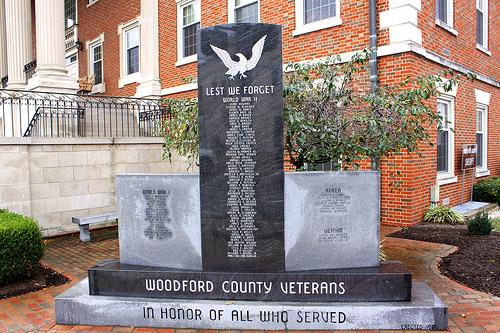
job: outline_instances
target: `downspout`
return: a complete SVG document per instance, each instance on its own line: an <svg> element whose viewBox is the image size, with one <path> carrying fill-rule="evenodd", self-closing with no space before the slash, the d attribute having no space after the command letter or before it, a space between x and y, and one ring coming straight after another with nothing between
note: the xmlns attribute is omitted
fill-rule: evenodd
<svg viewBox="0 0 500 333"><path fill-rule="evenodd" d="M375 92L378 88L378 74L377 51L377 17L376 0L369 0L369 44L370 52L369 56L370 78L370 84L371 92ZM379 166L379 162L378 157L372 157L371 162L371 170L378 170Z"/></svg>

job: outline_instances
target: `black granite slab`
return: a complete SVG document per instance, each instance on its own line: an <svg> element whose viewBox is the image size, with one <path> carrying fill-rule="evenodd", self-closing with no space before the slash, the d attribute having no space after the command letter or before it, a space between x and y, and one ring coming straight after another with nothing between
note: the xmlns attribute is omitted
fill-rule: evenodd
<svg viewBox="0 0 500 333"><path fill-rule="evenodd" d="M312 302L335 302L410 301L411 293L411 275L400 262L386 262L375 268L298 272L253 273L208 272L204 271L185 271L143 266L124 265L117 261L104 263L89 270L89 291L91 295L176 299L244 300L267 301Z"/></svg>
<svg viewBox="0 0 500 333"><path fill-rule="evenodd" d="M267 272L284 270L284 198L283 147L282 48L281 27L277 25L261 24L230 24L201 29L198 47L198 90L200 146L200 182L203 268L209 271L254 271Z"/></svg>

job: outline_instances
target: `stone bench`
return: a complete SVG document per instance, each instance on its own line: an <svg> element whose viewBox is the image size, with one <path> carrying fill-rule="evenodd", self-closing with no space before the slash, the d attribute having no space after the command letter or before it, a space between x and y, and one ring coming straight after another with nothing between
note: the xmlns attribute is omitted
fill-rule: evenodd
<svg viewBox="0 0 500 333"><path fill-rule="evenodd" d="M104 223L111 221L118 221L118 212L112 212L104 214L96 215L90 215L82 217L72 217L72 222L79 226L80 234L80 240L83 242L90 242L91 240L89 229L90 224Z"/></svg>

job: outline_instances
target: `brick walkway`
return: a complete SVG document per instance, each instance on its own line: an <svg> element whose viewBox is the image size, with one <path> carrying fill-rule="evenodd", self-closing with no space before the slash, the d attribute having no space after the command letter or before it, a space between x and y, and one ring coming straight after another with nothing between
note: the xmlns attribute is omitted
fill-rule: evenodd
<svg viewBox="0 0 500 333"><path fill-rule="evenodd" d="M55 325L54 318L54 297L64 291L71 285L86 276L88 268L101 260L118 257L118 244L115 230L105 230L97 233L100 241L86 244L80 243L77 236L71 236L51 240L48 245L48 250L42 262L58 271L63 273L72 280L70 284L44 290L0 301L0 332L29 332L33 331L54 332L67 332L71 331L88 332L116 331L121 332L173 332L173 330L164 329L156 330L142 328L124 327L110 327L67 326ZM450 318L449 324L451 332L500 332L500 298L495 297L469 289L440 275L437 269L437 264L440 258L454 251L454 247L446 245L390 238L385 238L384 247L389 259L398 259L405 263L415 279L427 282L439 296L449 307ZM175 333L189 333L195 331L189 330L176 330ZM395 229L383 228L382 233L387 234Z"/></svg>

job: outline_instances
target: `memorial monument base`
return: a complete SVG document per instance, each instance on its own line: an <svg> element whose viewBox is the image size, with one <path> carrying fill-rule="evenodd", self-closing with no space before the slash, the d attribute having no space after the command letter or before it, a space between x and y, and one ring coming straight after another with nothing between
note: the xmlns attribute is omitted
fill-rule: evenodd
<svg viewBox="0 0 500 333"><path fill-rule="evenodd" d="M343 330L360 329L415 330L447 330L447 307L425 283L414 283L412 290L412 302L342 302L336 303L236 301L194 300L177 300L89 295L88 279L85 279L57 297L55 301L56 323L71 325L113 325L117 326L187 328L197 329L270 330L326 330L339 329Z"/></svg>

